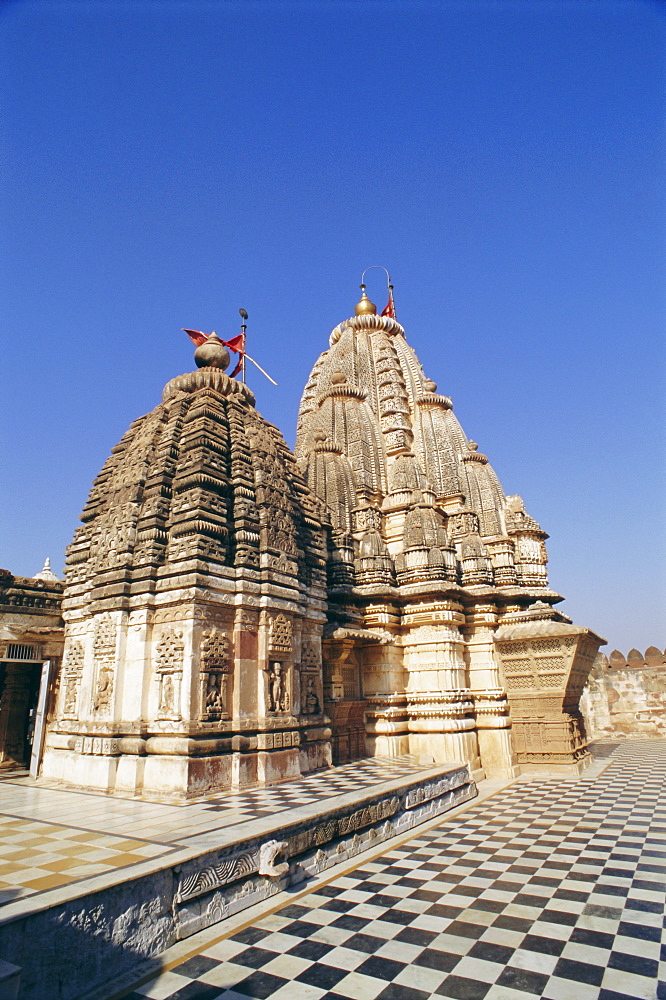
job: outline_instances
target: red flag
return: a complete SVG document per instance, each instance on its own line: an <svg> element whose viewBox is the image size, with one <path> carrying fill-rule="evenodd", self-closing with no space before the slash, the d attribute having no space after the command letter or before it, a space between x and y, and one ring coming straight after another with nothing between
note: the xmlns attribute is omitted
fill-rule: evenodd
<svg viewBox="0 0 666 1000"><path fill-rule="evenodd" d="M183 328L183 332L187 334L195 345L197 348L207 341L209 335L204 333L200 331L192 330Z"/></svg>
<svg viewBox="0 0 666 1000"><path fill-rule="evenodd" d="M384 316L396 319L395 306L393 294L393 290L391 286L389 286L389 299L387 304L383 311L382 310L381 316Z"/></svg>
<svg viewBox="0 0 666 1000"><path fill-rule="evenodd" d="M244 351L244 334L240 334L228 341L223 341L226 347L227 347L236 353L242 354Z"/></svg>

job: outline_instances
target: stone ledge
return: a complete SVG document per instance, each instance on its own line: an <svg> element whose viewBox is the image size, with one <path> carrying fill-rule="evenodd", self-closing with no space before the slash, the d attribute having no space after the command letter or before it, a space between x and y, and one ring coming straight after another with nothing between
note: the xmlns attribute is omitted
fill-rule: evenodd
<svg viewBox="0 0 666 1000"><path fill-rule="evenodd" d="M163 856L6 905L0 917L0 951L10 961L23 967L21 1000L43 1000L56 978L62 985L57 1000L75 1000L98 983L111 963L118 974L161 953L176 942L387 841L475 797L477 792L467 764L430 767L356 792L336 796L260 820L249 821L221 831L193 836L186 847L166 848ZM81 955L81 962L71 963L72 953Z"/></svg>

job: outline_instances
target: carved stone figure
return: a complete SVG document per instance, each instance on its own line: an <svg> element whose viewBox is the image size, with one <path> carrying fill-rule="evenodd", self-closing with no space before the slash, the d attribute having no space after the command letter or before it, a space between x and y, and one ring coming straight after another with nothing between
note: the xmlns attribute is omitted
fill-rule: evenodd
<svg viewBox="0 0 666 1000"><path fill-rule="evenodd" d="M200 648L200 667L202 675L202 718L206 721L219 719L227 715L228 677L230 666L230 657L229 640L227 636L215 628L206 632L202 640Z"/></svg>
<svg viewBox="0 0 666 1000"><path fill-rule="evenodd" d="M211 716L218 715L225 711L226 705L226 675L220 671L210 671L207 675L205 701L206 715Z"/></svg>
<svg viewBox="0 0 666 1000"><path fill-rule="evenodd" d="M172 675L167 673L162 676L162 682L160 686L160 694L159 707L161 712L165 714L172 714L174 711L174 684Z"/></svg>
<svg viewBox="0 0 666 1000"><path fill-rule="evenodd" d="M113 690L113 673L110 667L103 665L100 670L98 677L95 693L94 702L94 709L98 712L109 712L111 704L111 698Z"/></svg>
<svg viewBox="0 0 666 1000"><path fill-rule="evenodd" d="M268 710L273 713L289 711L289 702L283 665L279 662L272 662L269 667L268 676Z"/></svg>
<svg viewBox="0 0 666 1000"><path fill-rule="evenodd" d="M301 690L301 710L302 714L310 715L319 714L321 709L316 689L316 678L311 674L304 674L302 677Z"/></svg>

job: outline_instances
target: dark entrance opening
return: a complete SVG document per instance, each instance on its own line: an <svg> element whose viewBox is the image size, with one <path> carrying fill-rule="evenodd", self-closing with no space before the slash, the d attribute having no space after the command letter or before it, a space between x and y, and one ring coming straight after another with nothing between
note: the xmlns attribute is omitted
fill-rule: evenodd
<svg viewBox="0 0 666 1000"><path fill-rule="evenodd" d="M42 667L42 663L19 661L2 661L0 665L0 771L18 768L25 768L29 766L32 741Z"/></svg>

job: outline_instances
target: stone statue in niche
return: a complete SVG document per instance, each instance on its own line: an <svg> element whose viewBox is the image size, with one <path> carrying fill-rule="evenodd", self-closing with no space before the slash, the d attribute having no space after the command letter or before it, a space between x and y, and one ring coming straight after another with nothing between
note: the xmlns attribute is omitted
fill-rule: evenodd
<svg viewBox="0 0 666 1000"><path fill-rule="evenodd" d="M84 652L83 645L77 641L73 641L67 651L63 669L65 682L63 714L68 714L72 715L76 713L80 681L83 668Z"/></svg>
<svg viewBox="0 0 666 1000"><path fill-rule="evenodd" d="M289 700L286 688L286 679L283 664L279 662L271 662L268 671L268 708L269 712L284 712L289 710Z"/></svg>
<svg viewBox="0 0 666 1000"><path fill-rule="evenodd" d="M227 676L229 672L229 640L226 635L213 628L205 634L202 640L200 649L202 674L201 685L202 718L209 721L216 720L227 715Z"/></svg>
<svg viewBox="0 0 666 1000"><path fill-rule="evenodd" d="M205 715L211 717L218 717L226 711L226 676L224 672L220 671L210 671L207 676L205 696Z"/></svg>
<svg viewBox="0 0 666 1000"><path fill-rule="evenodd" d="M169 715L173 714L174 710L174 685L172 675L167 673L162 676L162 682L160 688L160 697L159 708L160 712Z"/></svg>
<svg viewBox="0 0 666 1000"><path fill-rule="evenodd" d="M64 700L63 714L75 714L76 710L78 691L78 678L74 675L70 675L66 677Z"/></svg>
<svg viewBox="0 0 666 1000"><path fill-rule="evenodd" d="M319 699L317 695L315 677L312 675L304 675L302 679L301 694L301 712L305 715L313 715L320 714L321 710Z"/></svg>
<svg viewBox="0 0 666 1000"><path fill-rule="evenodd" d="M182 679L182 671L184 647L182 633L172 628L166 628L156 647L156 671L159 685L158 694L158 718L175 719L180 718L180 695Z"/></svg>
<svg viewBox="0 0 666 1000"><path fill-rule="evenodd" d="M107 665L103 665L100 670L98 678L93 707L95 711L100 712L108 711L110 707L113 687L113 673L112 668Z"/></svg>

